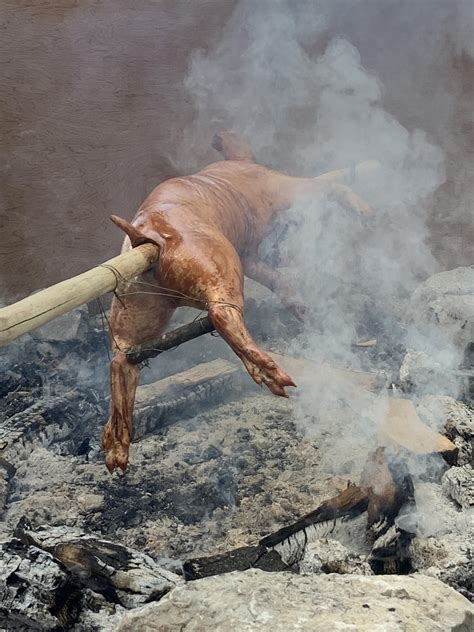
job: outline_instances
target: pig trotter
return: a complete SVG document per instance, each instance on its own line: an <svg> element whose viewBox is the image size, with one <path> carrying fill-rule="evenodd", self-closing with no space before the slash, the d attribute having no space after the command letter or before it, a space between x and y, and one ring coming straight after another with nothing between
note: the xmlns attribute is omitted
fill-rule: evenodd
<svg viewBox="0 0 474 632"><path fill-rule="evenodd" d="M276 365L270 356L256 348L246 350L246 355L240 356L247 370L254 381L258 384L265 384L273 394L288 397L285 387L290 386L296 387L296 385L290 376Z"/></svg>
<svg viewBox="0 0 474 632"><path fill-rule="evenodd" d="M245 325L241 310L232 305L220 304L216 303L209 308L209 315L216 329L231 347L244 364L252 379L258 384L265 384L271 392L279 396L288 397L284 387L296 385L290 376L276 365L272 358L258 347L250 335Z"/></svg>
<svg viewBox="0 0 474 632"><path fill-rule="evenodd" d="M108 470L112 474L117 466L123 471L127 469L129 447L131 439L129 426L125 417L118 411L114 411L108 421L104 429L102 440L102 447L105 452L105 462Z"/></svg>

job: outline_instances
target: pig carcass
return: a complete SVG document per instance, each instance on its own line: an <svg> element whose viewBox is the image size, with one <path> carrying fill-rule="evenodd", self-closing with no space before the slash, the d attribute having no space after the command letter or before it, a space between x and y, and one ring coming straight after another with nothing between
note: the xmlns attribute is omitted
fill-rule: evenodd
<svg viewBox="0 0 474 632"><path fill-rule="evenodd" d="M266 353L259 348L248 332L244 320L243 278L244 274L276 292L284 303L301 319L304 314L304 304L292 288L279 277L278 273L258 259L258 246L269 231L275 215L300 199L313 198L322 194L333 196L343 205L361 214L371 214L371 208L350 189L333 177L299 178L275 171L255 163L250 148L232 132L222 132L214 137L213 146L223 154L225 160L214 163L194 175L167 180L154 189L141 206L131 224L113 215L112 219L126 234L122 252L146 242L156 243L161 249L159 262L139 278L120 287L120 295L113 299L110 323L114 356L111 365L111 414L103 433L102 445L106 455L106 465L111 472L117 467L126 470L132 431L132 415L140 367L127 361L127 349L154 339L161 335L176 308L180 306L191 306L207 311L217 331L239 357L255 382L266 385L273 394L287 397L286 387L295 385L291 377Z"/></svg>

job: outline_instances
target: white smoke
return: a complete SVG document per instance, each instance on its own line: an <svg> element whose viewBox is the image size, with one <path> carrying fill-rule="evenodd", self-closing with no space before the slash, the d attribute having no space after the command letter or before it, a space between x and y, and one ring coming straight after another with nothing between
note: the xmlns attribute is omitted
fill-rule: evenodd
<svg viewBox="0 0 474 632"><path fill-rule="evenodd" d="M203 163L202 146L206 147L212 130L229 127L250 143L259 162L298 175L315 175L331 169L347 167L368 159L377 159L381 166L375 177L362 179L356 173L350 185L376 209L376 216L367 223L347 214L334 200L321 199L290 209L280 218L272 236L262 245L261 254L274 265L293 268L310 313L309 323L293 345L293 351L312 358L337 360L357 367L358 361L350 346L363 333L359 324L377 306L387 329L401 315L403 303L419 282L438 269L428 244L427 218L435 191L445 181L444 152L425 130L402 125L386 106L384 85L374 71L364 68L358 48L346 37L335 35L328 39L328 33L351 31L360 42L363 30L372 42L378 29L393 41L394 33L387 27L381 5L400 22L409 19L410 12L397 11L389 0L376 6L369 1L355 7L353 3L297 2L277 0L270 3L241 0L213 47L193 54L186 86L195 104L196 116L193 126L182 134L182 162L194 169ZM358 408L359 414L338 424L332 416L335 402L342 400L339 384L322 393L308 381L299 391L295 409L296 421L312 436L323 437L331 427L328 460L340 463L358 450L369 451L375 430L361 412L361 403L344 396L349 407ZM419 4L411 9L415 24L425 20L421 38L442 56L447 55L444 36L454 41L454 49L464 49L468 40L460 27L464 3L451 10L445 3ZM419 85L419 94L406 95L408 104L426 103L431 130L433 120L444 121L451 113L451 101L436 90L433 103L425 86ZM413 57L413 69L406 68L406 82L396 75L395 84L417 90L416 82L426 69L433 81L433 59ZM413 54L417 49L414 24L408 25L409 38L401 31L399 59L406 61L404 43ZM380 33L377 45L372 46L373 67L388 68ZM374 23L361 25L372 5ZM421 123L422 116L404 117ZM190 153L197 158L195 163L189 164ZM354 22L348 29L349 13ZM412 343L417 333L410 332ZM430 28L436 41L429 38Z"/></svg>

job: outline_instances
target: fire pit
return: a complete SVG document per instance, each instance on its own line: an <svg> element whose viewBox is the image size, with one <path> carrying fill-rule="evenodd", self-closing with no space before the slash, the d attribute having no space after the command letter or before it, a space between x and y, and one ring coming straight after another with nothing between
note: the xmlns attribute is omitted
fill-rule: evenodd
<svg viewBox="0 0 474 632"><path fill-rule="evenodd" d="M472 412L467 403L429 395L411 400L398 397L387 378L395 374L394 365L387 370L387 361L374 346L358 346L368 372L279 355L280 362L290 364L305 392L305 374L320 393L338 382L337 397L325 397L323 411L310 411L304 395L294 401L278 401L249 385L237 363L222 358L224 344L211 337L212 349L203 339L195 341L181 371L140 387L137 397L138 421L130 471L111 477L104 468L99 446L100 420L107 411L104 334L97 316L81 309L78 326L67 340L30 339L18 343L1 356L8 370L1 403L5 421L2 429L1 494L4 521L2 558L8 584L9 622L38 621L39 613L48 611L48 621L111 621L123 611L160 598L182 582L253 569L311 576L315 574L398 575L420 571L445 581L467 597L473 599L471 535ZM34 577L39 572L57 587L38 593ZM356 429L348 454L343 439L344 427ZM18 575L19 563L30 568L29 575ZM206 361L195 364L206 347ZM101 573L102 564L113 570ZM278 338L265 344L276 346ZM26 603L20 595L31 595Z"/></svg>

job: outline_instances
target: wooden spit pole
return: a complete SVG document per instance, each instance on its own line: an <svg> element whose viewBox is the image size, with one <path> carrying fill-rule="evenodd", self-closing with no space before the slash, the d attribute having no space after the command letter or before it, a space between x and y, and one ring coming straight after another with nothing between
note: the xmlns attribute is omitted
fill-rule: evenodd
<svg viewBox="0 0 474 632"><path fill-rule="evenodd" d="M130 279L142 273L151 267L158 259L160 252L159 247L153 244L146 243L109 260L104 263L81 274L40 291L6 307L0 308L0 347L5 346L20 336L40 327L53 319L97 298L108 292L114 291L120 279Z"/></svg>
<svg viewBox="0 0 474 632"><path fill-rule="evenodd" d="M329 171L318 176L319 179L331 180L335 180L346 185L350 186L356 178L366 178L375 175L380 169L381 165L379 161L374 159L370 159L355 164L351 167Z"/></svg>

